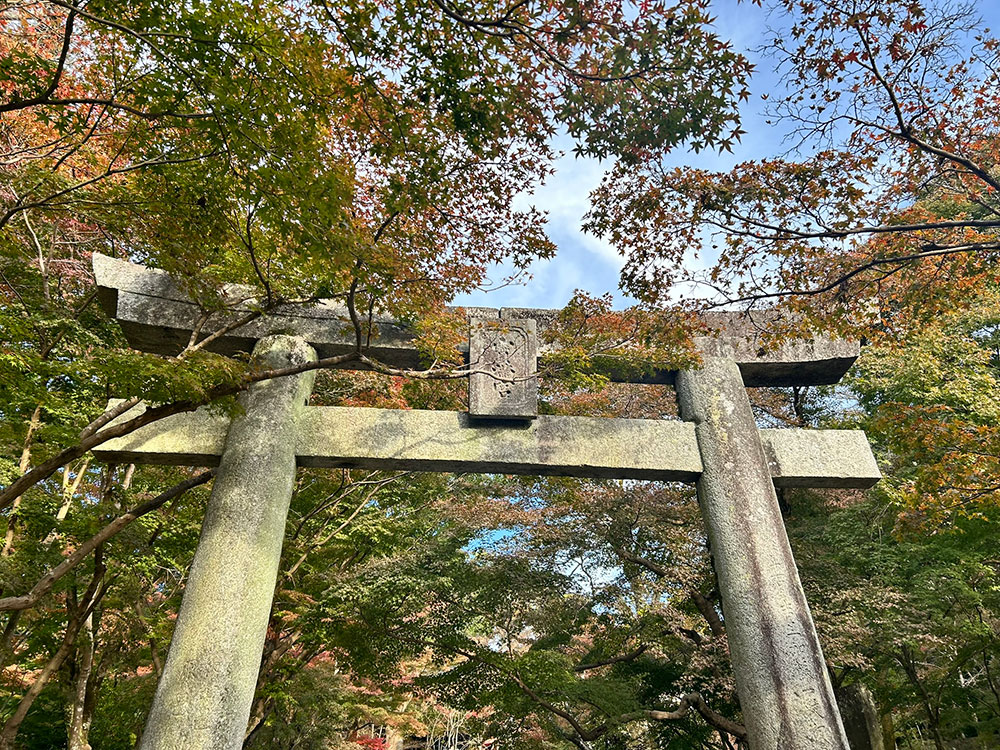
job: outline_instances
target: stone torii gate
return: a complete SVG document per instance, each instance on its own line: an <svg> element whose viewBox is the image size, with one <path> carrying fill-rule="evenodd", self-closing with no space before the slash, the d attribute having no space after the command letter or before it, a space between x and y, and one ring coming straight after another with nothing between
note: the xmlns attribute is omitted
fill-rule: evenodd
<svg viewBox="0 0 1000 750"><path fill-rule="evenodd" d="M472 309L469 358L482 373L470 377L470 413L307 406L313 371L253 384L241 398L243 413L232 419L206 410L171 416L104 444L94 452L107 461L219 467L166 662L140 746L147 750L217 750L241 747L251 706L278 567L296 466L487 472L695 482L715 561L737 687L752 750L849 750L844 731L778 506L774 487L870 487L881 477L862 431L758 429L744 388L837 383L859 352L857 344L818 337L764 353L748 338L745 317L734 315L711 316L716 335L698 340L704 364L697 370L655 373L642 381L675 384L682 421L537 416L536 400L536 333L554 316L554 311ZM205 322L203 312L164 272L97 255L93 258L101 302L137 350L176 354ZM252 350L255 365L272 370L354 350L353 336L344 332L345 311L329 303L280 309L218 337L210 348L225 354ZM408 330L390 321L380 321L372 356L397 366L416 366L419 359ZM246 313L236 310L215 315L212 326L220 327Z"/></svg>

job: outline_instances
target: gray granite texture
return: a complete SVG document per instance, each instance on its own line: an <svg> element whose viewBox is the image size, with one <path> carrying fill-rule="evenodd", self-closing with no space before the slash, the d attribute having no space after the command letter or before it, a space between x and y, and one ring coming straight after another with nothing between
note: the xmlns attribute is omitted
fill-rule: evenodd
<svg viewBox="0 0 1000 750"><path fill-rule="evenodd" d="M296 471L295 446L298 419L311 392L314 372L254 384L240 400L245 412L231 420L194 560L190 569L170 648L141 741L142 750L235 750L241 748L251 708L278 569L286 519ZM274 368L310 361L316 354L303 340L285 335L263 338L254 349L254 359L263 366Z"/></svg>
<svg viewBox="0 0 1000 750"><path fill-rule="evenodd" d="M537 417L537 334L536 321L532 318L503 320L472 318L470 324L469 347L469 362L473 371L469 378L469 416L484 418L529 419Z"/></svg>
<svg viewBox="0 0 1000 750"><path fill-rule="evenodd" d="M790 548L772 480L768 456L758 431L738 368L732 360L706 356L703 368L679 374L677 385L681 416L694 424L704 470L697 483L699 500L706 525L724 610L726 630L743 717L751 750L849 750L823 656Z"/></svg>
<svg viewBox="0 0 1000 750"><path fill-rule="evenodd" d="M703 471L693 423L542 415L528 424L481 421L459 412L345 407L307 407L300 416L294 445L298 466L349 467L384 470L449 471L692 481ZM869 488L881 478L864 432L851 430L767 429L760 431L770 473L777 487ZM101 460L169 465L218 465L229 424L229 417L204 408L195 412L173 415L104 444L94 451ZM118 419L131 419L145 407L138 406Z"/></svg>
<svg viewBox="0 0 1000 750"><path fill-rule="evenodd" d="M705 315L706 324L716 333L697 342L706 354L731 356L737 360L746 386L782 386L832 384L838 382L859 354L859 343L821 336L785 345L774 351L762 346L762 331L767 328L768 312L750 313L713 313ZM94 253L93 264L102 306L121 326L130 345L138 350L163 354L177 354L188 342L192 331L206 312L165 272ZM271 333L294 333L309 342L322 358L353 352L355 337L345 308L328 300L308 304L286 305L217 339L207 348L226 355L251 351L256 340ZM388 364L403 367L419 367L421 363L412 332L405 324L375 315L374 334L368 354ZM502 320L534 320L540 341L558 314L557 310L526 308L463 308L470 318ZM226 291L226 307L215 312L203 323L206 333L239 319L258 305L249 289L232 284ZM609 369L605 374L613 380L673 384L677 372L657 369L641 376ZM550 350L544 343L537 351L541 355Z"/></svg>

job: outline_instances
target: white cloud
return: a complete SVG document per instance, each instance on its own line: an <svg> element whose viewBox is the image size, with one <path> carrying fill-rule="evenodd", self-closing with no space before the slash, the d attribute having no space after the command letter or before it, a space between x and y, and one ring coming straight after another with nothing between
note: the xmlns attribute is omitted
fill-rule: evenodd
<svg viewBox="0 0 1000 750"><path fill-rule="evenodd" d="M582 220L589 207L589 193L599 185L608 165L597 160L572 156L572 139L560 134L553 145L567 153L555 163L556 173L532 194L521 196L516 203L520 207L533 205L547 212L549 235L559 248L556 259L535 263L530 270L534 277L524 286L511 286L488 293L463 294L455 304L492 306L561 307L570 299L575 289L579 288L596 295L611 292L619 309L633 303L617 289L624 260L610 244L581 231ZM679 148L669 159L670 165L687 165L713 170L727 170L740 161L776 152L780 146L775 129L767 125L758 111L761 93L768 93L777 87L776 74L765 60L751 82L755 93L743 108L745 136L732 155L707 152L698 154ZM735 47L745 53L763 42L766 28L765 11L748 3L735 0L717 0L714 7L717 29L722 37L732 39ZM715 259L693 249L687 259L693 268L703 268ZM495 280L503 278L510 272L491 268L490 277Z"/></svg>

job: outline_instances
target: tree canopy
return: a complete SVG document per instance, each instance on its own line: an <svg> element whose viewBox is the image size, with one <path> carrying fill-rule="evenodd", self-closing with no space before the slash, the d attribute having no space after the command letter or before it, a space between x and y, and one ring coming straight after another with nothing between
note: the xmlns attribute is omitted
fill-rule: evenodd
<svg viewBox="0 0 1000 750"><path fill-rule="evenodd" d="M998 732L996 504L1000 477L997 442L997 43L975 23L975 8L927 0L774 0L771 52L790 93L770 97L776 124L791 133L791 152L720 173L664 166L673 148L737 150L752 63L713 27L710 2L323 0L202 1L12 0L0 12L0 717L0 747L124 749L136 745L167 650L214 471L101 463L90 451L107 437L109 397L153 406L118 432L203 405L230 411L249 384L277 375L210 351L214 339L283 305L332 299L346 306L342 326L357 342L352 354L319 362L315 404L463 410L462 314L446 307L458 294L488 284L489 268L506 263L516 279L557 250L530 195L555 168L554 134L567 134L577 154L608 165L586 225L626 255L622 285L641 305L615 312L608 297L581 293L555 322L540 407L544 413L676 419L670 387L608 383L591 365L612 359L624 367L693 366L694 307L779 305L777 337L815 326L870 342L848 381L837 389L758 389L751 395L761 424L864 427L887 476L871 493L783 492L785 518L838 692L864 688L890 736L912 749L978 737L986 748ZM670 484L300 469L245 747L733 750L744 737L709 548L691 489ZM136 353L99 307L89 259L96 252L168 270L202 308L201 326L176 356ZM390 315L415 329L426 368L393 368L373 355L375 315ZM704 242L715 300L673 305L688 250ZM245 286L238 322L216 325L234 282ZM329 369L353 359L369 371Z"/></svg>
<svg viewBox="0 0 1000 750"><path fill-rule="evenodd" d="M801 320L870 337L886 332L893 336L948 309L978 284L995 282L998 220L996 162L999 123L995 106L1000 46L982 22L974 3L846 0L780 1L772 5L773 33L762 52L779 73L783 89L763 94L772 126L785 136L785 153L741 163L728 172L666 167L659 158L644 162L640 169L618 164L601 187L588 223L591 230L610 239L627 258L622 284L638 298L657 302L679 281L691 280L717 304L782 305ZM691 274L684 266L685 250L702 246L708 272Z"/></svg>

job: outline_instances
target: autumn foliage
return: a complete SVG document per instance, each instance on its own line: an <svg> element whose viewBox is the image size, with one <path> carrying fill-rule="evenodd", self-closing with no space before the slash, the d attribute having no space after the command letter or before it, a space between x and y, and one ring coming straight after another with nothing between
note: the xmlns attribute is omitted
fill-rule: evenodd
<svg viewBox="0 0 1000 750"><path fill-rule="evenodd" d="M462 410L464 313L445 308L461 292L520 279L558 250L531 195L556 164L555 136L568 136L576 153L608 165L585 225L624 254L622 286L641 306L615 311L610 297L582 291L547 328L541 412L650 419L677 418L670 387L610 384L607 375L698 364L691 340L706 306L778 307L776 341L806 327L861 337L869 347L841 390L772 390L752 394L762 425L864 427L887 476L871 494L781 493L786 520L838 690L864 685L901 742L928 738L939 746L974 733L991 742L1000 727L996 537L1000 494L997 304L1000 47L965 6L918 0L774 0L770 55L788 89L767 94L773 125L794 148L721 171L667 166L672 148L737 150L752 65L712 27L708 0L455 2L451 0L256 1L14 0L0 14L0 747L133 748L164 661L213 475L200 470L104 465L90 454L109 396L145 400L168 414L207 404L228 411L255 376L244 360L206 352L227 283L246 284L250 319L320 297L339 303L363 373L322 370L315 403ZM691 488L664 484L300 469L245 747L386 747L382 739L348 739L376 726L443 747L447 738L476 750L650 747L733 750L740 717L712 561ZM175 358L135 353L100 308L89 266L94 251L168 270L202 306L202 326ZM409 372L379 361L373 318L387 313L413 327L428 368ZM498 264L512 277L489 280Z"/></svg>

